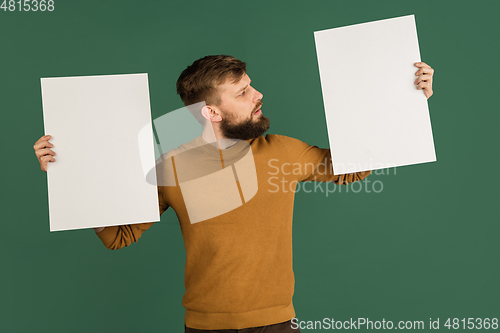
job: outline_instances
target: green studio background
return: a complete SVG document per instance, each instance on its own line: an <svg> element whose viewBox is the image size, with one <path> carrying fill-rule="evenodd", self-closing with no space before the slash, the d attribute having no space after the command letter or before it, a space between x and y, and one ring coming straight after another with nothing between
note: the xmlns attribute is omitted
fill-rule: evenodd
<svg viewBox="0 0 500 333"><path fill-rule="evenodd" d="M321 147L329 147L314 41L313 31L412 14L416 19L422 60L435 68L434 95L428 100L438 162L396 168L396 173L372 175L367 179L384 184L381 193L354 192L355 187L331 194L298 192L296 196L293 236L296 283L294 301L298 320L367 318L371 320L424 321L427 331L430 318L440 320L442 332L446 318L500 318L500 258L497 180L495 167L499 164L497 130L499 123L498 103L499 53L497 16L500 9L499 1L287 1L283 0L263 1L63 1L56 1L54 12L0 12L1 49L0 74L2 165L2 212L0 332L182 332L184 311L182 304L185 251L177 219L171 208L138 242L118 251L107 250L91 229L49 233L47 175L41 171L32 146L44 134L40 82L40 77L148 73L153 119L182 106L174 85L180 72L195 59L210 54L231 54L247 62L253 86L264 94L263 112L271 119L270 133L288 135ZM383 89L373 77L373 89ZM339 126L353 120L339 119Z"/></svg>

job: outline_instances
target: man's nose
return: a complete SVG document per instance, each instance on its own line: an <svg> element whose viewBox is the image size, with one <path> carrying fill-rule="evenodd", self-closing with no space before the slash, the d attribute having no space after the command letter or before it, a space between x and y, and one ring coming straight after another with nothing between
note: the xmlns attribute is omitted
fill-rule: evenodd
<svg viewBox="0 0 500 333"><path fill-rule="evenodd" d="M254 101L257 101L262 99L263 98L263 94L258 91L255 89L254 88L255 92L254 97Z"/></svg>

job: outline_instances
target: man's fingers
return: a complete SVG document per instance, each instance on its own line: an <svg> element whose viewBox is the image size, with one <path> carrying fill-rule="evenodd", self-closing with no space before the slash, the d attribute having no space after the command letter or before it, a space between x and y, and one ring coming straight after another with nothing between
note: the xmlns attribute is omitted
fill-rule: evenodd
<svg viewBox="0 0 500 333"><path fill-rule="evenodd" d="M417 89L421 90L423 89L425 96L428 98L433 95L432 87L432 83L433 79L434 69L427 64L423 62L420 62L413 64L420 69L414 74L419 77L415 81L416 86L417 84Z"/></svg>
<svg viewBox="0 0 500 333"><path fill-rule="evenodd" d="M49 162L55 162L55 160L51 155L47 155L40 158L40 162L41 170L45 172L47 172L47 167Z"/></svg>
<svg viewBox="0 0 500 333"><path fill-rule="evenodd" d="M46 140L44 141L50 140L51 136L50 135L46 135L44 136L43 136L39 139L38 139L36 143L41 142L39 141L43 141Z"/></svg>
<svg viewBox="0 0 500 333"><path fill-rule="evenodd" d="M42 137L38 139L35 143L35 145L39 143L39 142L47 139L45 138L47 137L43 136Z"/></svg>
<svg viewBox="0 0 500 333"><path fill-rule="evenodd" d="M417 84L421 82L422 81L431 81L432 83L432 76L425 74L426 75L421 75L415 80L415 84Z"/></svg>
<svg viewBox="0 0 500 333"><path fill-rule="evenodd" d="M34 150L38 150L42 148L49 147L53 148L53 144L46 140L41 140L43 141L37 141L34 146L33 145Z"/></svg>
<svg viewBox="0 0 500 333"><path fill-rule="evenodd" d="M425 82L424 81L420 82L417 86L417 89L421 90L422 89L426 89L430 90L431 88L431 84L429 82Z"/></svg>
<svg viewBox="0 0 500 333"><path fill-rule="evenodd" d="M431 67L429 65L423 62L418 62L420 63L416 63L415 66L419 67L423 66L427 67Z"/></svg>
<svg viewBox="0 0 500 333"><path fill-rule="evenodd" d="M423 62L419 62L421 63L416 63L415 66L418 67L423 68L432 69L431 66L430 66L427 64Z"/></svg>
<svg viewBox="0 0 500 333"><path fill-rule="evenodd" d="M41 170L47 173L47 166L49 162L55 162L55 157L56 153L50 149L54 146L48 141L52 137L49 135L45 135L36 141L33 147L35 151L35 154L40 163Z"/></svg>
<svg viewBox="0 0 500 333"><path fill-rule="evenodd" d="M37 149L37 147L42 147L48 143L48 140L52 139L50 135L45 135L47 136L42 136L41 138L36 141L33 147L35 149Z"/></svg>
<svg viewBox="0 0 500 333"><path fill-rule="evenodd" d="M435 70L430 67L421 67L416 73L415 71L415 75L418 76L422 74L430 74L432 76Z"/></svg>
<svg viewBox="0 0 500 333"><path fill-rule="evenodd" d="M44 149L39 149L35 151L35 153L38 158L42 157L46 155L56 155L56 153L50 149L48 148Z"/></svg>
<svg viewBox="0 0 500 333"><path fill-rule="evenodd" d="M49 162L55 162L55 158L51 155L47 155L40 158L41 163L47 164Z"/></svg>

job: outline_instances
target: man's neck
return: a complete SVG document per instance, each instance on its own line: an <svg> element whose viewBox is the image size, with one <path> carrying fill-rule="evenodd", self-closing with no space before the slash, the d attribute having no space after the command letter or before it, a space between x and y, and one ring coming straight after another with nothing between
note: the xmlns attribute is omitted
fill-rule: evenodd
<svg viewBox="0 0 500 333"><path fill-rule="evenodd" d="M234 139L230 139L226 138L220 133L215 133L210 131L204 130L201 136L203 140L215 146L218 146L219 149L226 149L232 146L238 142L240 140Z"/></svg>

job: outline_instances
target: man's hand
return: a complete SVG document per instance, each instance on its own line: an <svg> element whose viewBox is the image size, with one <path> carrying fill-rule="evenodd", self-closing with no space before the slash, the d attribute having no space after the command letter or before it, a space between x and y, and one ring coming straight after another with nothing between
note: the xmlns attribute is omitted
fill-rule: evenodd
<svg viewBox="0 0 500 333"><path fill-rule="evenodd" d="M428 98L433 95L432 84L434 70L430 66L423 62L418 62L414 65L420 69L414 74L419 77L416 79L415 84L417 85L417 89L423 89L425 96Z"/></svg>
<svg viewBox="0 0 500 333"><path fill-rule="evenodd" d="M47 172L47 168L48 162L55 162L55 157L56 153L50 149L54 146L48 141L52 137L49 135L41 137L33 146L36 155L39 161L40 165L42 171ZM104 227L94 228L96 234L102 231Z"/></svg>
<svg viewBox="0 0 500 333"><path fill-rule="evenodd" d="M39 161L40 165L42 171L47 172L47 168L48 162L55 162L54 155L55 157L56 153L50 149L54 146L48 141L51 137L49 135L41 137L33 146L36 155Z"/></svg>

